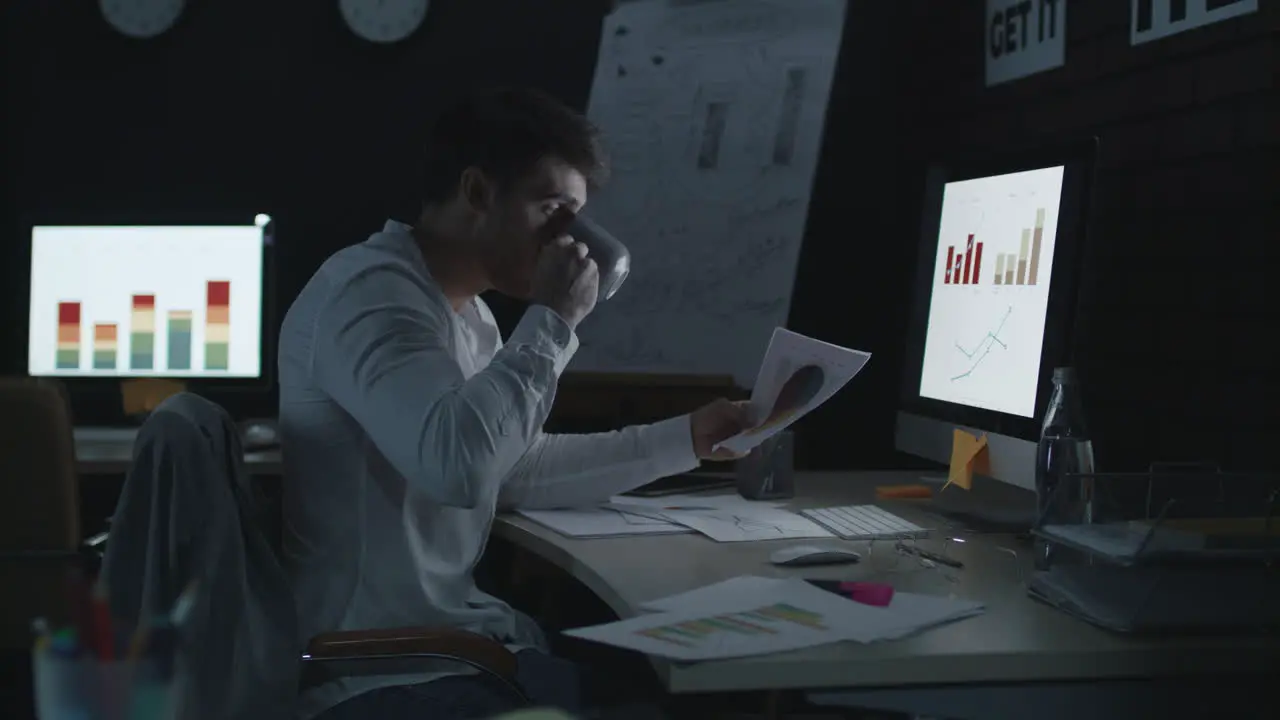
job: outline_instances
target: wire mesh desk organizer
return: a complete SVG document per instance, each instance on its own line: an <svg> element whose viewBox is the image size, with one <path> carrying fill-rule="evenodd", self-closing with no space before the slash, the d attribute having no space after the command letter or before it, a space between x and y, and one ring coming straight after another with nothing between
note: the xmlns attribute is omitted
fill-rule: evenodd
<svg viewBox="0 0 1280 720"><path fill-rule="evenodd" d="M1280 489L1280 478L1273 475L1225 473L1211 466L1155 465L1146 473L1097 473L1077 476L1057 488L1090 488L1092 523L1073 525L1044 524L1050 506L1043 508L1032 533L1053 547L1055 562L1032 575L1027 588L1031 597L1117 633L1280 630ZM1047 503L1060 502L1062 493L1056 491Z"/></svg>

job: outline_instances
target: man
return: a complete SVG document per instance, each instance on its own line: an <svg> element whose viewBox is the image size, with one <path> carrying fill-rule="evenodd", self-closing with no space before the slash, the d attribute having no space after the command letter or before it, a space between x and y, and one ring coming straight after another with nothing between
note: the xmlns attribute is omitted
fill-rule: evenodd
<svg viewBox="0 0 1280 720"><path fill-rule="evenodd" d="M497 638L518 652L522 689L537 701L577 711L573 682L562 662L545 654L538 628L501 602L476 590L472 575L498 507L563 507L595 504L661 477L691 470L722 440L744 429L746 410L742 405L719 401L686 416L598 435L546 435L541 432L561 374L578 345L574 329L595 305L599 272L583 247L564 232L605 172L596 132L585 118L533 90L501 90L476 94L441 116L429 138L421 215L413 227L391 221L365 242L335 253L303 289L284 319L280 340L280 417L285 465L285 557L294 585L303 639L325 631L414 626L451 626ZM327 719L485 717L510 707L510 694L481 674L463 673L456 664L442 664L426 673L344 679L303 694L303 714ZM532 303L505 344L480 293L492 288Z"/></svg>

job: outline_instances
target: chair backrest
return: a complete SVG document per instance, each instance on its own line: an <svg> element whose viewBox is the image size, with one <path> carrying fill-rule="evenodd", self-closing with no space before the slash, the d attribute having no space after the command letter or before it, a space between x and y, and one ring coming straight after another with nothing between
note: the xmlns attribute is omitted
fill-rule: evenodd
<svg viewBox="0 0 1280 720"><path fill-rule="evenodd" d="M188 720L288 717L296 704L300 650L292 595L281 567L258 526L258 512L243 464L243 452L236 428L224 410L212 402L187 392L162 401L140 428L129 472L113 520L102 571L114 613L127 623L168 611L180 594L194 582L198 582L199 599L183 632L183 661L187 685L183 700L183 717Z"/></svg>
<svg viewBox="0 0 1280 720"><path fill-rule="evenodd" d="M57 384L25 378L0 378L0 589L0 648L29 647L31 640L30 622L38 615L57 621L66 619L66 571L78 560L77 551L81 538L78 484L71 419L66 400Z"/></svg>
<svg viewBox="0 0 1280 720"><path fill-rule="evenodd" d="M80 540L79 500L72 425L66 400L55 383L22 378L0 378L0 480L0 550L75 550Z"/></svg>

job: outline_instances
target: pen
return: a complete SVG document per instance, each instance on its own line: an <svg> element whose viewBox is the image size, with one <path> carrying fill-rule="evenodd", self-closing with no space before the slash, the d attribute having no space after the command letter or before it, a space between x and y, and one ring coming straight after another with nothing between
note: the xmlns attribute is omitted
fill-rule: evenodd
<svg viewBox="0 0 1280 720"><path fill-rule="evenodd" d="M36 637L35 649L38 654L46 651L49 647L51 643L49 623L43 618L38 618L32 621L31 628Z"/></svg>
<svg viewBox="0 0 1280 720"><path fill-rule="evenodd" d="M196 600L199 582L193 579L186 587L176 600L167 620L176 628L180 628L185 624L193 609Z"/></svg>
<svg viewBox="0 0 1280 720"><path fill-rule="evenodd" d="M147 648L148 637L150 633L150 623L144 618L140 618L131 639L128 648L128 653L126 659L130 665L136 665L143 655Z"/></svg>
<svg viewBox="0 0 1280 720"><path fill-rule="evenodd" d="M961 561L929 551L899 543L896 547L902 551L916 556L924 560L926 560L961 570L964 566Z"/></svg>
<svg viewBox="0 0 1280 720"><path fill-rule="evenodd" d="M110 661L114 659L114 653L115 638L111 620L107 589L105 583L101 579L95 584L91 604L91 610L92 634L84 640L92 643L95 652L100 661Z"/></svg>
<svg viewBox="0 0 1280 720"><path fill-rule="evenodd" d="M198 581L192 581L179 596L168 614L158 617L152 623L141 622L134 636L134 641L130 649L132 661L136 663L145 653L153 662L153 669L160 679L164 680L171 676L179 643L179 634L189 618L196 602L198 586Z"/></svg>
<svg viewBox="0 0 1280 720"><path fill-rule="evenodd" d="M61 646L65 652L70 644L72 648L77 639L83 648L92 642L93 622L90 598L90 593L85 576L79 568L73 568L67 575L68 605L71 615L71 620L75 635L69 638L63 636Z"/></svg>
<svg viewBox="0 0 1280 720"><path fill-rule="evenodd" d="M66 628L55 633L49 640L49 647L51 651L60 657L67 658L75 658L78 654L81 648L72 629Z"/></svg>

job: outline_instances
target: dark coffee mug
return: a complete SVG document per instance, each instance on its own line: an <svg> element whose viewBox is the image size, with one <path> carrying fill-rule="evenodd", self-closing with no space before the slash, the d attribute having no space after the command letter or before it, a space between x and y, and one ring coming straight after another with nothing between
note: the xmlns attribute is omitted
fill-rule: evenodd
<svg viewBox="0 0 1280 720"><path fill-rule="evenodd" d="M588 257L595 261L599 271L598 301L611 298L622 285L630 271L630 254L625 245L606 230L579 212L568 226L568 232L576 241L584 244L588 249Z"/></svg>

